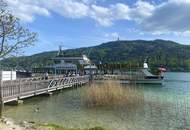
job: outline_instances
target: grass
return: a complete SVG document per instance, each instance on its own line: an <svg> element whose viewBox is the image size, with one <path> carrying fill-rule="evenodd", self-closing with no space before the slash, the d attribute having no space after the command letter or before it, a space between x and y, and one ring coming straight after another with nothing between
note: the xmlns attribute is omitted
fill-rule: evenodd
<svg viewBox="0 0 190 130"><path fill-rule="evenodd" d="M99 107L103 106L113 108L136 108L141 106L144 102L144 95L143 91L138 90L134 87L124 87L119 83L111 81L105 81L105 83L101 84L97 84L90 86L92 87L87 88L82 97L82 102L85 106L89 108L92 107Z"/></svg>
<svg viewBox="0 0 190 130"><path fill-rule="evenodd" d="M107 130L101 127L87 128L83 129L75 128L65 128L61 126L53 124L46 124L48 125L43 125L43 128L47 128L47 130Z"/></svg>

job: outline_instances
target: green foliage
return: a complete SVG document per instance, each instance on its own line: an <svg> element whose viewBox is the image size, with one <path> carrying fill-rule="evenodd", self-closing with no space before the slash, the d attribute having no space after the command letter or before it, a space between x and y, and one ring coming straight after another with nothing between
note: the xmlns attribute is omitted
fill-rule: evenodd
<svg viewBox="0 0 190 130"><path fill-rule="evenodd" d="M95 127L93 128L88 129L91 130L107 130L101 127Z"/></svg>
<svg viewBox="0 0 190 130"><path fill-rule="evenodd" d="M50 124L46 125L42 125L45 127L52 128L54 130L107 130L101 127L87 128L83 129L75 128L65 128L61 126L53 124Z"/></svg>
<svg viewBox="0 0 190 130"><path fill-rule="evenodd" d="M185 45L179 44L171 41L159 40L150 41L140 40L135 40L133 41L114 41L102 44L97 46L84 48L66 50L64 53L65 56L78 56L82 54L86 54L93 62L99 66L100 60L103 64L102 63L103 68L109 68L111 71L113 68L126 69L140 67L142 67L142 64L145 59L148 59L149 67L156 68L162 66L167 67L168 70L175 71L190 71L189 56L190 58L190 45ZM33 67L40 67L52 64L51 58L55 57L57 52L46 52L30 56L19 57L13 60L13 58L6 59L1 62L2 66L14 67L18 66L24 68L30 69Z"/></svg>

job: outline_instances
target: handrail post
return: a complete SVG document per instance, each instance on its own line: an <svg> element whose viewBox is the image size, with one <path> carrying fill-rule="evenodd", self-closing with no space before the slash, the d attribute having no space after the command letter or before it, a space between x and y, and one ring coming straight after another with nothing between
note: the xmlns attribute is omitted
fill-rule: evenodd
<svg viewBox="0 0 190 130"><path fill-rule="evenodd" d="M19 92L18 93L18 99L21 95L21 82L19 78L19 83L18 88Z"/></svg>
<svg viewBox="0 0 190 130"><path fill-rule="evenodd" d="M35 95L37 91L37 83L35 82L34 81L35 85Z"/></svg>
<svg viewBox="0 0 190 130"><path fill-rule="evenodd" d="M0 71L0 119L2 116L3 109L4 105L3 98L3 93L2 89L3 85L2 76L2 71Z"/></svg>

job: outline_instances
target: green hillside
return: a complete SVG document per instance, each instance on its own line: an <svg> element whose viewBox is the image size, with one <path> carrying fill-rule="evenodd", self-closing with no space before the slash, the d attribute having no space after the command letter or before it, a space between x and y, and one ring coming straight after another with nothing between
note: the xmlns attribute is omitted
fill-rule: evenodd
<svg viewBox="0 0 190 130"><path fill-rule="evenodd" d="M155 67L164 66L168 68L169 70L174 71L189 71L190 69L190 46L188 45L183 45L172 41L160 40L149 41L141 40L136 40L132 41L114 41L106 43L96 46L86 48L72 49L64 51L64 55L67 56L75 56L83 54L86 54L93 62L98 64L99 62L100 61L104 63L112 64L117 63L125 64L129 64L133 66L137 66L138 64L142 64L142 63L146 57L147 58L150 66ZM52 64L51 58L55 57L57 52L53 51L54 52L46 52L37 54L30 56L14 58L4 59L6 60L1 61L1 65L4 66L9 67L13 67L18 66L27 69L31 69L31 67L38 66L42 66Z"/></svg>

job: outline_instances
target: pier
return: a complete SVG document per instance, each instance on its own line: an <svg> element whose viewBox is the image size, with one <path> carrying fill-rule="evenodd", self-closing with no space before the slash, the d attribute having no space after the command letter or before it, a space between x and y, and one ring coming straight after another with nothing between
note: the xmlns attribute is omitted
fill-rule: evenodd
<svg viewBox="0 0 190 130"><path fill-rule="evenodd" d="M57 76L53 76L51 77L50 77L46 80L41 78L41 77L32 78L15 80L11 81L1 81L0 94L1 98L1 102L2 104L14 101L19 101L19 100L35 96L43 94L49 94L53 92L53 91L60 90L66 88L70 88L76 86L81 86L89 82L89 76L81 76L69 77Z"/></svg>

